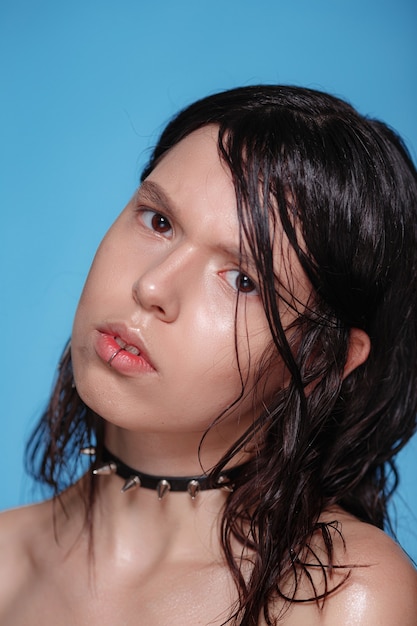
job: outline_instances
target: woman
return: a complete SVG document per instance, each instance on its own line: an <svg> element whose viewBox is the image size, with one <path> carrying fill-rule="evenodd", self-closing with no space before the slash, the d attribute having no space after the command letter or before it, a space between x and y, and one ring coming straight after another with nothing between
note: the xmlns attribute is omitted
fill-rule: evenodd
<svg viewBox="0 0 417 626"><path fill-rule="evenodd" d="M387 521L387 501L396 481L393 457L416 430L416 363L417 175L401 140L382 123L359 116L348 104L323 93L292 87L259 86L237 89L205 98L181 112L165 129L144 172L141 186L100 244L77 309L70 347L64 354L52 400L32 440L28 458L34 474L53 488L53 500L2 515L2 580L0 596L1 626L28 624L143 624L148 626L212 624L411 625L417 623L417 574L399 547L381 531ZM91 468L78 481L80 450L91 458Z"/></svg>

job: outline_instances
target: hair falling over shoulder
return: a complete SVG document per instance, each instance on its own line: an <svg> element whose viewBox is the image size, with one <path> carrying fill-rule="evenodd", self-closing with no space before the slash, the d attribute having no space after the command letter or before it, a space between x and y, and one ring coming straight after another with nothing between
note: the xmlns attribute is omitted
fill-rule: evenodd
<svg viewBox="0 0 417 626"><path fill-rule="evenodd" d="M218 126L218 152L230 170L235 188L241 240L255 260L262 299L271 332L271 346L262 363L258 387L273 355L279 353L291 375L289 385L278 391L246 433L219 463L216 472L243 449L254 448L250 476L229 495L222 519L222 542L225 555L238 587L240 601L230 621L247 626L257 624L262 611L267 624L274 624L269 607L274 598L302 602L297 589L302 573L319 566L326 584L318 590L311 579L311 594L318 602L331 591L326 572L333 564L331 525L319 523L321 512L335 504L364 521L382 528L388 523L387 502L398 481L393 458L415 431L417 410L417 172L400 138L383 123L361 116L346 102L321 92L296 87L263 85L235 89L204 98L179 113L165 128L143 174L143 180L171 148L193 131L210 124ZM29 445L27 458L31 473L51 487L56 495L75 480L79 448L93 441L102 446L102 420L84 404L73 387L70 350L62 358L52 399ZM291 291L291 275L286 283L275 274L273 261L278 239L287 240L313 290L306 306L300 307ZM365 362L345 375L352 329L360 329L370 338L371 350ZM232 547L237 541L253 555L250 576L244 575ZM282 325L280 301L297 313L289 328ZM312 537L320 534L326 558L313 552Z"/></svg>

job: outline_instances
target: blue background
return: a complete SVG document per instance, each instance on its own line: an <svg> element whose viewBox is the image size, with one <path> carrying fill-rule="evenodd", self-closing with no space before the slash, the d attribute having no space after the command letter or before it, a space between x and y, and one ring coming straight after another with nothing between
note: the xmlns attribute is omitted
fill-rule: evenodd
<svg viewBox="0 0 417 626"><path fill-rule="evenodd" d="M210 92L239 85L266 82L292 83L326 90L350 100L362 112L384 119L403 135L415 159L417 146L417 5L414 0L256 0L175 0L171 1L47 0L0 0L1 101L0 106L1 298L1 344L0 509L32 501L39 495L23 472L23 445L47 399L59 354L70 332L73 314L88 268L101 237L132 194L149 150L167 119L182 106ZM398 536L406 549L417 561L417 438L400 454L401 484L395 503Z"/></svg>

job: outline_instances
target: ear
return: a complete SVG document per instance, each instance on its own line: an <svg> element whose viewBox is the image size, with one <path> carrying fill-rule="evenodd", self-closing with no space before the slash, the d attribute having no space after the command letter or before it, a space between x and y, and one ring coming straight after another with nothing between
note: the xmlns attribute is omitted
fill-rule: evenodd
<svg viewBox="0 0 417 626"><path fill-rule="evenodd" d="M343 378L344 379L355 369L364 363L368 357L371 345L370 339L366 332L357 328L352 328L350 332L349 345L347 358L344 369Z"/></svg>

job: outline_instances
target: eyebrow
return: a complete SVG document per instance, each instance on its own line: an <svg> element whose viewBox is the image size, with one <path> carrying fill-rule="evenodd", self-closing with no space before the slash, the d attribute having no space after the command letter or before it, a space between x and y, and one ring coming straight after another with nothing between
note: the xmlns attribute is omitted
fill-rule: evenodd
<svg viewBox="0 0 417 626"><path fill-rule="evenodd" d="M169 214L174 213L173 204L170 198L160 186L156 183L152 181L148 180L144 180L138 189L137 194L138 197L143 196L151 202L161 208L165 212Z"/></svg>

